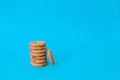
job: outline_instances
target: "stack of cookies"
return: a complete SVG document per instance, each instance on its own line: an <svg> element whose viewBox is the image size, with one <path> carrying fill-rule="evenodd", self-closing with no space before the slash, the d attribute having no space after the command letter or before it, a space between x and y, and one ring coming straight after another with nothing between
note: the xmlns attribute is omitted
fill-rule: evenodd
<svg viewBox="0 0 120 80"><path fill-rule="evenodd" d="M30 42L29 46L30 44L30 52L31 60L31 64L34 66L43 66L47 65L47 61L46 57L47 51L46 46L46 42L42 41L33 41L35 42Z"/></svg>

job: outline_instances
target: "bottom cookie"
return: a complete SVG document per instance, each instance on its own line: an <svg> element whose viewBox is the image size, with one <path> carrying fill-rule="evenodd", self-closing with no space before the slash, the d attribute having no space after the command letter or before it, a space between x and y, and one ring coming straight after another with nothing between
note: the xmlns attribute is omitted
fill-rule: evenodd
<svg viewBox="0 0 120 80"><path fill-rule="evenodd" d="M38 67L46 66L48 64L46 63L48 62L39 64L33 63L31 62L32 65Z"/></svg>

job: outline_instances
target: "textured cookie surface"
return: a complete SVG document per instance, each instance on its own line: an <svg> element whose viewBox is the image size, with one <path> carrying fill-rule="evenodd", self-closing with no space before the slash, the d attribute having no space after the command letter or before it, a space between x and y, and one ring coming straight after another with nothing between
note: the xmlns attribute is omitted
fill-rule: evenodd
<svg viewBox="0 0 120 80"><path fill-rule="evenodd" d="M46 49L46 46L41 46L43 47L30 47L30 49L35 50L42 50Z"/></svg>
<svg viewBox="0 0 120 80"><path fill-rule="evenodd" d="M44 56L31 56L31 59L37 60L46 59L46 55Z"/></svg>
<svg viewBox="0 0 120 80"><path fill-rule="evenodd" d="M42 50L36 49L38 50L32 50L31 48L31 52L36 53L46 53L47 51L47 49Z"/></svg>
<svg viewBox="0 0 120 80"><path fill-rule="evenodd" d="M39 66L37 67L42 66L43 66L47 65L47 61L46 63L38 64L32 62L30 63L34 66Z"/></svg>
<svg viewBox="0 0 120 80"><path fill-rule="evenodd" d="M53 64L55 64L54 59L52 53L52 52L49 48L47 52L48 52L49 59L50 57L50 62Z"/></svg>
<svg viewBox="0 0 120 80"><path fill-rule="evenodd" d="M41 59L43 60L35 60L35 63L38 64L46 63L48 61L45 59Z"/></svg>
<svg viewBox="0 0 120 80"><path fill-rule="evenodd" d="M30 42L29 46L30 44L30 47L35 46L41 46L39 47L44 46L46 46L46 42L44 41L32 41L34 42Z"/></svg>
<svg viewBox="0 0 120 80"><path fill-rule="evenodd" d="M46 56L47 53L35 53L31 52L30 55L33 56Z"/></svg>

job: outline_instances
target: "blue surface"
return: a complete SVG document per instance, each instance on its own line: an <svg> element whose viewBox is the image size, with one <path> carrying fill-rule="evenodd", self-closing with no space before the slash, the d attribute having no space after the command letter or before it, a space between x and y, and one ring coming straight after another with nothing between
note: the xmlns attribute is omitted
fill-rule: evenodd
<svg viewBox="0 0 120 80"><path fill-rule="evenodd" d="M0 80L120 80L120 4L120 0L0 0ZM28 43L35 40L45 40L47 43L47 47L53 51L56 63L55 67L51 65L48 58L49 65L44 67L38 68L31 66L30 63L29 48Z"/></svg>

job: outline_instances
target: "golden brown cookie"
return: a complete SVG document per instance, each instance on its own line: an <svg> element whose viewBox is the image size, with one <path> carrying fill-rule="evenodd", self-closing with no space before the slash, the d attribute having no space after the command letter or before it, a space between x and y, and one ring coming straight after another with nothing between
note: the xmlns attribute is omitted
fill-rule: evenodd
<svg viewBox="0 0 120 80"><path fill-rule="evenodd" d="M31 60L41 60L46 59L47 60L46 56L37 57L33 56L32 56Z"/></svg>
<svg viewBox="0 0 120 80"><path fill-rule="evenodd" d="M30 63L34 66L39 66L37 67L42 66L43 66L47 65L47 61L46 63L38 64L32 62Z"/></svg>
<svg viewBox="0 0 120 80"><path fill-rule="evenodd" d="M36 53L46 53L47 51L47 49L41 50L32 50L31 48L31 52Z"/></svg>
<svg viewBox="0 0 120 80"><path fill-rule="evenodd" d="M46 42L44 41L33 41L35 42L30 42L29 46L31 47L34 46L32 47L37 46L41 46L39 47L44 46L46 46Z"/></svg>
<svg viewBox="0 0 120 80"><path fill-rule="evenodd" d="M32 53L31 51L30 55L33 56L46 56L47 53Z"/></svg>
<svg viewBox="0 0 120 80"><path fill-rule="evenodd" d="M43 60L35 60L36 65L37 64L41 64L47 62L47 60L45 59L41 59Z"/></svg>
<svg viewBox="0 0 120 80"><path fill-rule="evenodd" d="M32 58L31 59L39 60L43 59L46 59L46 56L31 56Z"/></svg>
<svg viewBox="0 0 120 80"><path fill-rule="evenodd" d="M35 50L42 50L46 49L46 46L42 46L44 47L30 47L30 49Z"/></svg>
<svg viewBox="0 0 120 80"><path fill-rule="evenodd" d="M47 53L48 51L48 56L50 60L51 63L54 64L55 64L52 52L49 48L48 50Z"/></svg>
<svg viewBox="0 0 120 80"><path fill-rule="evenodd" d="M38 64L41 64L47 62L47 59L35 60L37 59L31 59L31 62Z"/></svg>

